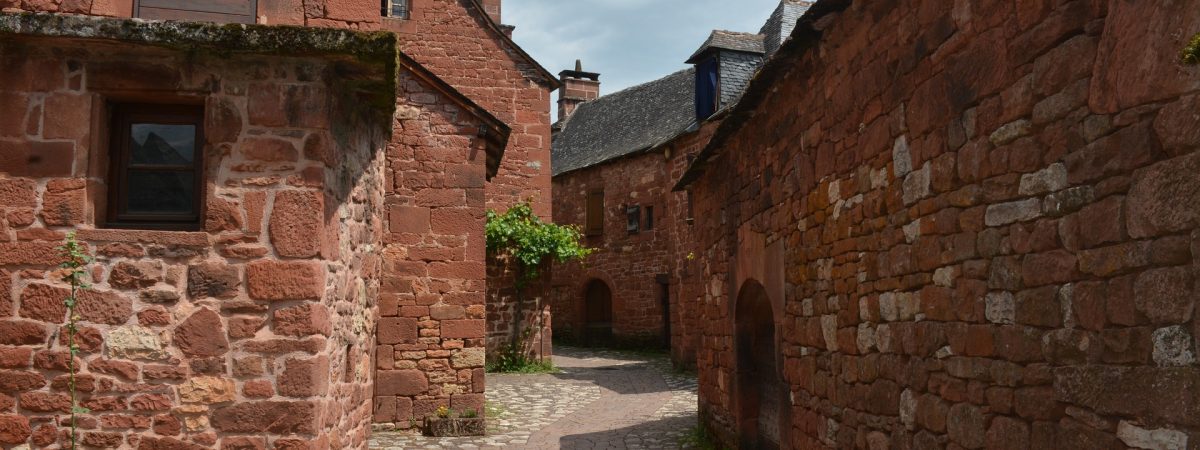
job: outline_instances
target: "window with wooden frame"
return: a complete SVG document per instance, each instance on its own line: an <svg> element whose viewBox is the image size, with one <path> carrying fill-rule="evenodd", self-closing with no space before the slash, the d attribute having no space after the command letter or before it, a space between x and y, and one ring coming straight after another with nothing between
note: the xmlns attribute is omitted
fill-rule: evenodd
<svg viewBox="0 0 1200 450"><path fill-rule="evenodd" d="M604 195L603 191L594 191L588 193L586 201L586 209L585 232L587 236L598 236L603 234L604 222Z"/></svg>
<svg viewBox="0 0 1200 450"><path fill-rule="evenodd" d="M408 19L410 16L410 0L381 0L382 16L401 19Z"/></svg>
<svg viewBox="0 0 1200 450"><path fill-rule="evenodd" d="M199 230L204 191L203 168L203 107L196 106L134 104L122 104L113 106L106 226L114 228L177 230Z"/></svg>
<svg viewBox="0 0 1200 450"><path fill-rule="evenodd" d="M134 0L134 17L146 19L176 21L193 21L223 23L234 23L253 24L257 22L257 0Z"/></svg>

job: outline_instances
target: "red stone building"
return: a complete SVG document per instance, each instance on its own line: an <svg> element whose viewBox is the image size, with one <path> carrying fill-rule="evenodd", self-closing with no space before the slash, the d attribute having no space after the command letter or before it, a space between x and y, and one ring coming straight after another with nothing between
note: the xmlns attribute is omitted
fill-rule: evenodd
<svg viewBox="0 0 1200 450"><path fill-rule="evenodd" d="M670 191L739 96L769 51L773 52L809 3L791 0L782 2L758 34L716 30L686 62L696 67L614 93L599 97L599 74L583 72L580 67L560 74L562 81L554 144L554 216L556 223L575 224L585 229L589 245L600 250L582 264L555 267L551 299L555 332L578 341L670 346L674 360L685 367L693 364L698 343L697 310L702 293L692 244L692 213L687 195Z"/></svg>
<svg viewBox="0 0 1200 450"><path fill-rule="evenodd" d="M82 442L95 447L188 448L362 448L372 421L406 426L441 405L470 410L483 407L486 294L483 211L528 198L548 216L549 94L558 83L512 42L499 19L499 2L414 0L382 11L378 2L147 2L0 2L0 241L0 445L48 446L63 438L67 401L64 293L55 248L71 230L93 251L92 289L79 300L81 404L92 411L80 419ZM259 23L237 28L198 21ZM128 17L186 20L182 22L132 21Z"/></svg>
<svg viewBox="0 0 1200 450"><path fill-rule="evenodd" d="M1055 2L860 2L821 0L806 12L789 41L768 61L679 185L693 193L696 220L694 236L704 290L698 359L702 418L722 443L747 448L1195 448L1200 432L1200 372L1196 358L1200 323L1195 283L1200 256L1199 126L1200 69L1180 62L1180 51L1200 30L1197 1L1154 3L1083 0Z"/></svg>

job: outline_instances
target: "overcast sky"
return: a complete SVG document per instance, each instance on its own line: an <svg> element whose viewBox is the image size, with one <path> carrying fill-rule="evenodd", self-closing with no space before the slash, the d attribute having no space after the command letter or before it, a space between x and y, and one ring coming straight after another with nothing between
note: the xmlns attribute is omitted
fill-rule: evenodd
<svg viewBox="0 0 1200 450"><path fill-rule="evenodd" d="M684 62L704 41L714 28L757 33L780 0L505 0L502 6L503 23L516 25L514 40L553 73L573 68L575 59L582 59L584 70L601 73L601 95L659 78L686 67Z"/></svg>

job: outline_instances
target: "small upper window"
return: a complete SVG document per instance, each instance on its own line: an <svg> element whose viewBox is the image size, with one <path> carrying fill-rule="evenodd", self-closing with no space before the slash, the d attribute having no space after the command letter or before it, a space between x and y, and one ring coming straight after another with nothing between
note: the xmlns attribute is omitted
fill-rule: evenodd
<svg viewBox="0 0 1200 450"><path fill-rule="evenodd" d="M115 106L113 116L107 225L116 228L131 228L193 230L199 229L203 194L203 109L197 106L127 105Z"/></svg>
<svg viewBox="0 0 1200 450"><path fill-rule="evenodd" d="M410 0L382 0L382 16L403 19L408 19L410 11Z"/></svg>
<svg viewBox="0 0 1200 450"><path fill-rule="evenodd" d="M715 56L698 64L695 73L695 106L697 119L702 121L712 116L718 109L720 96L719 73L719 61Z"/></svg>
<svg viewBox="0 0 1200 450"><path fill-rule="evenodd" d="M627 218L627 231L631 234L635 234L639 232L641 217L641 207L638 205L631 205L626 208Z"/></svg>
<svg viewBox="0 0 1200 450"><path fill-rule="evenodd" d="M685 221L688 225L692 225L694 222L693 194L693 192L689 188L686 192L687 212Z"/></svg>

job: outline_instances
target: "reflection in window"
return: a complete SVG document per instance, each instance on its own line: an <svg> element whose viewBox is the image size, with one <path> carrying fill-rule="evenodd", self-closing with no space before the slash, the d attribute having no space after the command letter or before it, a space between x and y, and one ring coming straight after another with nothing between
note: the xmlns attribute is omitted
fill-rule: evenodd
<svg viewBox="0 0 1200 450"><path fill-rule="evenodd" d="M194 161L196 127L192 125L171 125L138 123L131 126L131 140L132 164L163 165L189 165Z"/></svg>
<svg viewBox="0 0 1200 450"><path fill-rule="evenodd" d="M190 106L141 105L116 105L113 110L113 120L107 226L121 228L168 229L198 229L202 202L202 128L203 108Z"/></svg>
<svg viewBox="0 0 1200 450"><path fill-rule="evenodd" d="M409 0L382 0L382 16L403 19L408 19L410 11L409 4Z"/></svg>
<svg viewBox="0 0 1200 450"><path fill-rule="evenodd" d="M632 234L635 234L639 232L641 217L641 209L639 205L633 205L626 208L627 218L627 231Z"/></svg>

